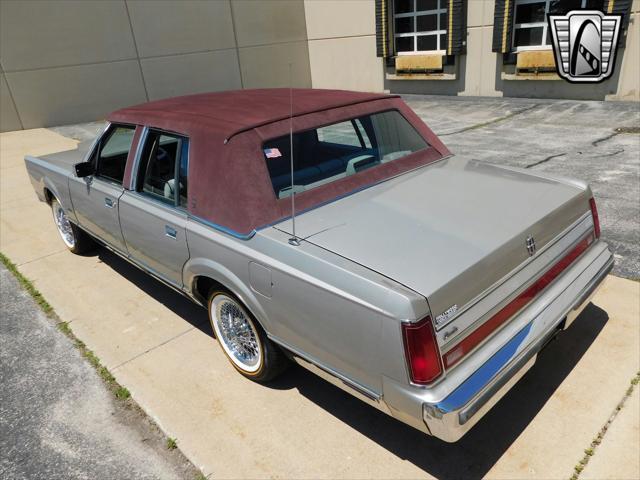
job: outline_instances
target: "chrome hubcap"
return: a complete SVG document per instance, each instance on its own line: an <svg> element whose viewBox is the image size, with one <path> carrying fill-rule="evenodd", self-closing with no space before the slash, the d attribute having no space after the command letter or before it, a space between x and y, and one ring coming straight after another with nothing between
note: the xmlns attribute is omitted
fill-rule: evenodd
<svg viewBox="0 0 640 480"><path fill-rule="evenodd" d="M262 364L260 340L255 327L242 307L234 299L222 294L216 296L212 302L213 325L217 336L223 348L232 361L241 369L250 372L258 371Z"/></svg>
<svg viewBox="0 0 640 480"><path fill-rule="evenodd" d="M73 248L75 244L75 239L72 228L71 224L68 219L64 210L60 204L56 203L53 212L55 222L61 237L66 245L70 248Z"/></svg>

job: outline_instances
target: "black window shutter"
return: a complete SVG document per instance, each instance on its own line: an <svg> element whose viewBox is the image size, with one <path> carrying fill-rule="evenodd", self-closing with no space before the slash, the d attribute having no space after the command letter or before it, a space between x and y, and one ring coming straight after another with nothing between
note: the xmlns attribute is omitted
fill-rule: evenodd
<svg viewBox="0 0 640 480"><path fill-rule="evenodd" d="M467 0L447 0L447 14L446 18L447 24L446 28L448 32L446 50L448 55L456 55L466 53L466 24Z"/></svg>
<svg viewBox="0 0 640 480"><path fill-rule="evenodd" d="M495 0L494 19L493 32L492 51L499 53L507 53L511 50L513 27L513 22L514 0Z"/></svg>

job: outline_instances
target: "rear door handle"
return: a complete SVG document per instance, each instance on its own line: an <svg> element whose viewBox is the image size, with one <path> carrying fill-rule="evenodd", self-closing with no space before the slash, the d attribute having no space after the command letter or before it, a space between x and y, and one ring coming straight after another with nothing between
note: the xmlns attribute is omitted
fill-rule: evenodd
<svg viewBox="0 0 640 480"><path fill-rule="evenodd" d="M105 196L104 203L107 208L113 208L115 207L115 203L114 202L111 198Z"/></svg>
<svg viewBox="0 0 640 480"><path fill-rule="evenodd" d="M177 237L177 233L176 229L168 225L165 225L165 234L166 236L175 240Z"/></svg>

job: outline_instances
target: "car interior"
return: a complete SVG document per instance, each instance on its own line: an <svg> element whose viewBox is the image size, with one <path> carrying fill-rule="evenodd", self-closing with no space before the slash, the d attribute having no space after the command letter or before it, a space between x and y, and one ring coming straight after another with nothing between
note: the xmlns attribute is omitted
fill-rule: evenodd
<svg viewBox="0 0 640 480"><path fill-rule="evenodd" d="M144 172L142 179L142 184L139 190L171 204L175 203L176 193L176 164L179 160L182 140L176 137L161 134L158 132L150 132L142 155L143 163L140 167L140 172Z"/></svg>

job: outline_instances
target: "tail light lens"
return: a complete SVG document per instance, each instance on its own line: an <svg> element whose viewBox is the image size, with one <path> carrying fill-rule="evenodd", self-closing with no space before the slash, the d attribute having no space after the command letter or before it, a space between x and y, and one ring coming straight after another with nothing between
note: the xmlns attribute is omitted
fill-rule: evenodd
<svg viewBox="0 0 640 480"><path fill-rule="evenodd" d="M441 359L430 316L417 323L411 324L403 324L402 327L405 350L406 357L412 382L418 384L429 384L439 377L443 371Z"/></svg>
<svg viewBox="0 0 640 480"><path fill-rule="evenodd" d="M596 238L596 239L600 237L600 225L598 213L595 201L596 200L592 197L589 201L594 225L594 234Z"/></svg>

